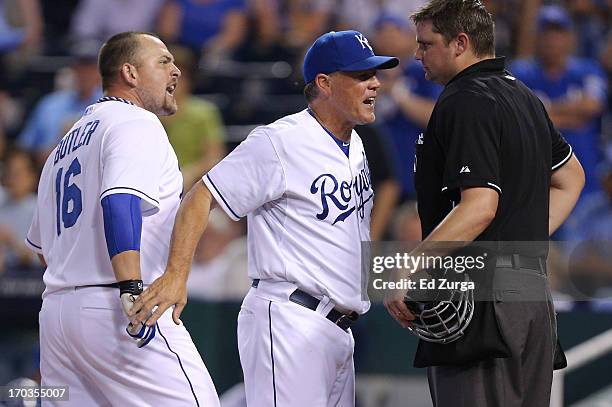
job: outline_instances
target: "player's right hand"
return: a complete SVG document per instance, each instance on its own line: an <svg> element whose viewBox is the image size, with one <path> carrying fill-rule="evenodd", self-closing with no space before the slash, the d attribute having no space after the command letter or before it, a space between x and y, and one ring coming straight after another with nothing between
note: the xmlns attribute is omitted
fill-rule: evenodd
<svg viewBox="0 0 612 407"><path fill-rule="evenodd" d="M178 325L182 324L180 319L180 315L187 302L187 297L186 278L171 272L166 271L163 275L158 278L149 286L138 297L129 311L128 316L134 325L145 324L150 327L154 326L157 321L166 310L174 305L172 316L174 323Z"/></svg>
<svg viewBox="0 0 612 407"><path fill-rule="evenodd" d="M126 332L135 340L138 348L141 348L145 346L155 337L156 329L157 325L150 326L150 327L144 324L134 325L130 322L126 328Z"/></svg>

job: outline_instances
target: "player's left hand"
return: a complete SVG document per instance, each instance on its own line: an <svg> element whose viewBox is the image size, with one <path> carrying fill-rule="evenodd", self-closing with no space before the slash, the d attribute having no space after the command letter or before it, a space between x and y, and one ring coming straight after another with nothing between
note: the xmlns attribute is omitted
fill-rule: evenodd
<svg viewBox="0 0 612 407"><path fill-rule="evenodd" d="M155 325L157 321L166 310L174 305L172 316L174 323L178 325L183 324L180 319L180 315L187 302L187 293L186 282L183 278L172 273L166 272L156 280L140 294L129 311L128 315L133 325L145 324L150 327Z"/></svg>

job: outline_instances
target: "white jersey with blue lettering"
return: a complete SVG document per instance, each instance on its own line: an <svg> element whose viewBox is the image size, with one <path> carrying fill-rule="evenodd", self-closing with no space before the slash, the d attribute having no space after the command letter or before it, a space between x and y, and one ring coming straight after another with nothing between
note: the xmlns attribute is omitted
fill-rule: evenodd
<svg viewBox="0 0 612 407"><path fill-rule="evenodd" d="M47 159L39 182L37 209L25 242L35 251L43 255L48 266L44 274L45 294L67 287L106 284L116 281L106 245L101 199L111 194L124 193L135 195L140 198L143 217L141 241L141 271L144 284L149 284L164 272L167 260L170 237L182 190L182 178L175 153L157 116L146 110L121 100L111 100L91 105L63 138Z"/></svg>
<svg viewBox="0 0 612 407"><path fill-rule="evenodd" d="M106 97L87 108L83 116L64 137L46 161L39 184L37 210L27 236L27 244L44 257L48 265L43 277L46 286L39 318L40 328L40 368L43 386L62 385L70 388L70 402L74 405L126 405L219 406L218 398L211 378L186 328L173 322L169 308L156 323L157 335L141 350L124 330L129 322L122 307L117 288L100 286L116 281L106 244L101 201L105 196L118 193L134 194L140 198L143 216L140 252L142 282L149 284L164 272L167 261L170 237L182 189L182 177L179 171L177 159L160 122L155 115L122 99Z"/></svg>
<svg viewBox="0 0 612 407"><path fill-rule="evenodd" d="M325 296L344 309L364 313L369 307L361 265L362 241L370 241L370 215L374 197L367 160L361 140L353 129L348 158L325 128L306 110L304 111L285 117L269 125L256 128L237 148L204 176L203 180L220 206L234 220L248 216L248 275L253 279L293 283L302 290L317 297Z"/></svg>

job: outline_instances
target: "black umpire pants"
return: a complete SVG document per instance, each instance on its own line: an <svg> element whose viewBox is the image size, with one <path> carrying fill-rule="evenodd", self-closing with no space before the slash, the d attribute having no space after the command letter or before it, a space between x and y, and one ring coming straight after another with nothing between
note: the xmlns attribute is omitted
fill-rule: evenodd
<svg viewBox="0 0 612 407"><path fill-rule="evenodd" d="M428 368L428 380L434 407L549 407L553 370L553 363L556 344L556 319L548 285L546 274L524 269L496 269L494 286L495 310L498 326L511 352L511 357L491 359L460 366L436 366Z"/></svg>

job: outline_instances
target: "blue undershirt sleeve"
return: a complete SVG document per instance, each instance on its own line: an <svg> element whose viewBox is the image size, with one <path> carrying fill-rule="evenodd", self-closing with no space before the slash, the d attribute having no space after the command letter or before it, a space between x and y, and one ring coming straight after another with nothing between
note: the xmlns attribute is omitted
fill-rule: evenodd
<svg viewBox="0 0 612 407"><path fill-rule="evenodd" d="M111 259L116 255L122 252L130 250L140 251L142 224L142 215L140 202L140 198L134 195L128 194L113 194L107 196L102 199L101 203L103 211L104 227L107 248Z"/></svg>

